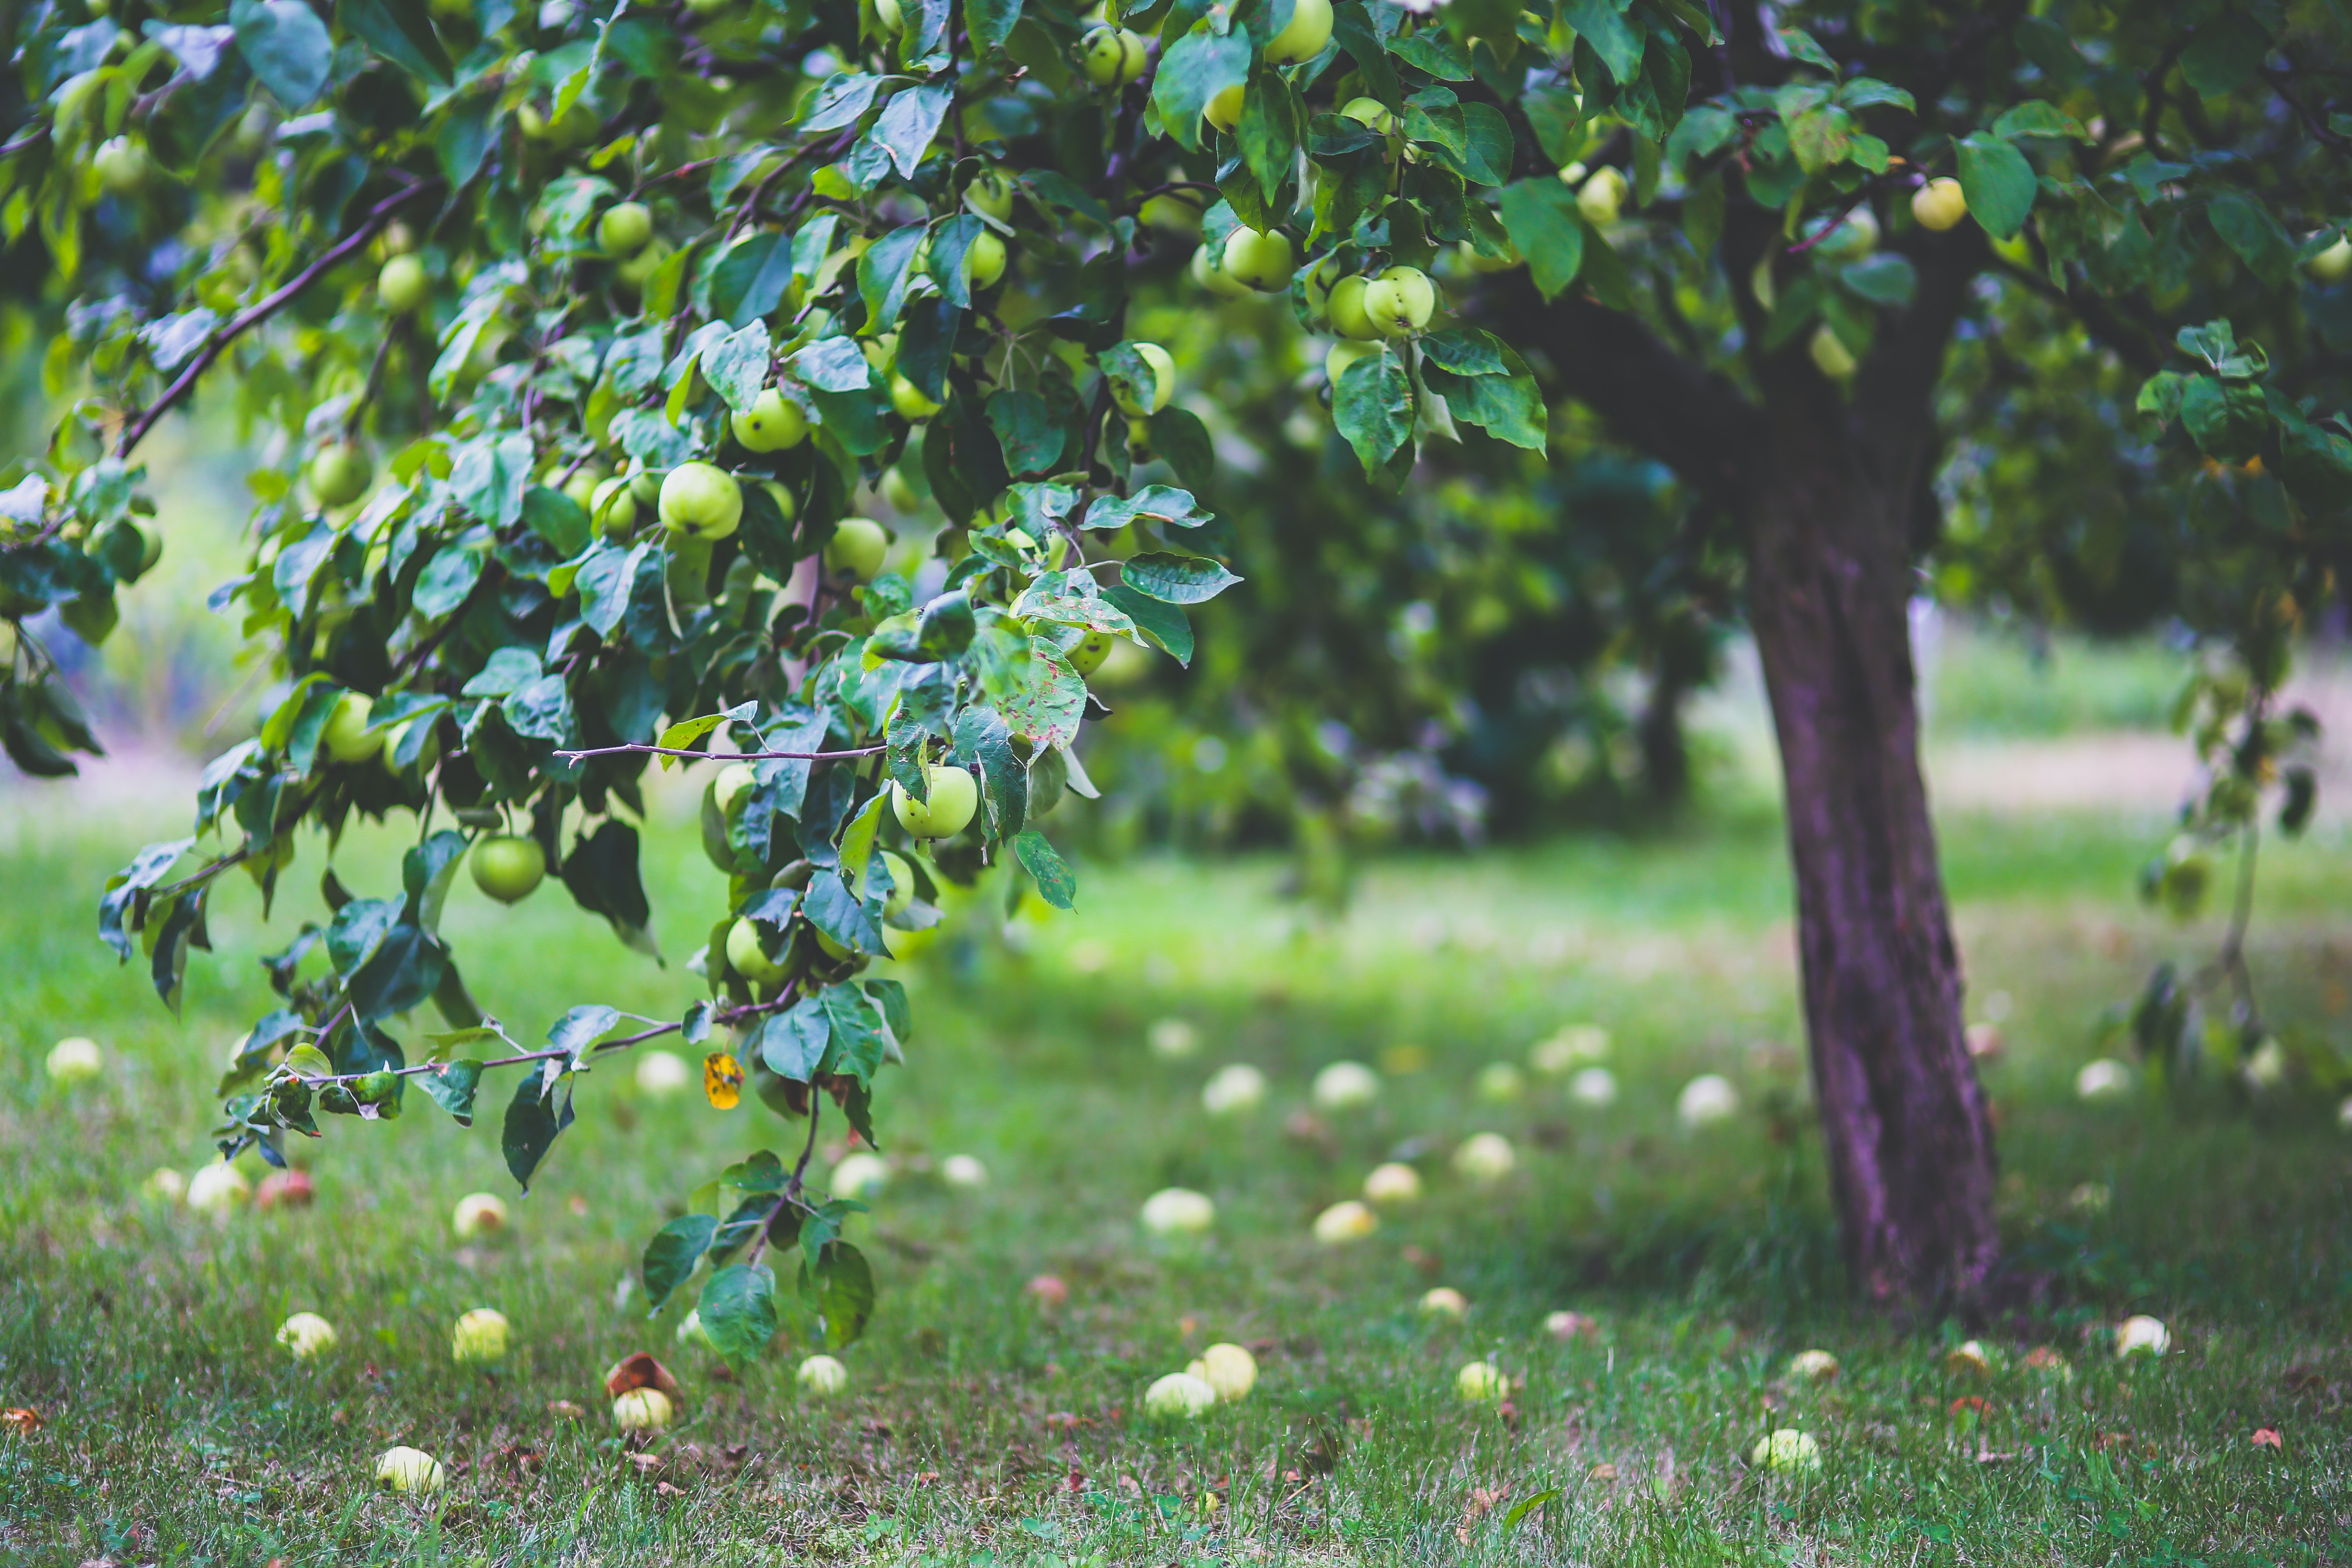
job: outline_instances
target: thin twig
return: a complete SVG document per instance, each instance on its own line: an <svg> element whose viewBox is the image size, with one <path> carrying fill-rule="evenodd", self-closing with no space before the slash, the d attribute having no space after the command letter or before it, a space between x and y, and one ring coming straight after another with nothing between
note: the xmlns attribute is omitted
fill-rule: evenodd
<svg viewBox="0 0 2352 1568"><path fill-rule="evenodd" d="M887 750L887 744L832 752L765 751L734 753L718 753L639 743L572 751L558 751L552 754L570 762L596 756L632 753L651 754L691 760L751 761L771 759L820 761L845 760L883 753Z"/></svg>
<svg viewBox="0 0 2352 1568"><path fill-rule="evenodd" d="M117 447L117 458L126 458L163 416L188 395L204 372L209 369L237 337L289 305L323 274L373 239L389 223L399 209L438 185L438 182L426 180L377 204L353 233L330 249L286 284L236 317L213 337L174 381L151 405L131 417Z"/></svg>
<svg viewBox="0 0 2352 1568"><path fill-rule="evenodd" d="M745 1018L770 1014L790 1005L795 998L795 990L789 988L775 1000L717 1011L710 1016L714 1024L730 1026ZM682 1020L592 1046L588 1054L599 1056L625 1049L647 1040L683 1030ZM575 1050L567 1047L543 1049L481 1061L478 1065L481 1069L540 1062L575 1056ZM417 1076L428 1073L438 1075L454 1063L433 1061L386 1070L395 1077ZM298 1078L309 1087L346 1084L373 1075L366 1072ZM321 1039L332 1031L349 1007L349 1003L320 1033Z"/></svg>

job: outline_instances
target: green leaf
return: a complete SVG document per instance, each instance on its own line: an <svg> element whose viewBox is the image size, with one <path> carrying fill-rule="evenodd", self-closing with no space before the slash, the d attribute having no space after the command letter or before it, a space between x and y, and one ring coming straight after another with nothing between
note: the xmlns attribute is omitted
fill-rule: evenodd
<svg viewBox="0 0 2352 1568"><path fill-rule="evenodd" d="M1842 286L1871 302L1898 308L1907 308L1916 293L1917 276L1915 265L1900 253L1885 250L1838 268L1837 277Z"/></svg>
<svg viewBox="0 0 2352 1568"><path fill-rule="evenodd" d="M945 83L901 88L889 98L868 135L887 153L902 179L911 176L931 142L953 100L954 86Z"/></svg>
<svg viewBox="0 0 2352 1568"><path fill-rule="evenodd" d="M1630 84L1639 76L1645 41L1643 33L1613 0L1563 0L1559 17L1595 52L1617 84Z"/></svg>
<svg viewBox="0 0 2352 1568"><path fill-rule="evenodd" d="M815 929L852 951L877 955L886 954L884 942L870 915L835 871L819 870L813 878L800 906L803 913Z"/></svg>
<svg viewBox="0 0 2352 1568"><path fill-rule="evenodd" d="M1244 162L1269 204L1276 202L1286 183L1293 176L1304 120L1291 88L1277 70L1261 64L1252 77L1235 132Z"/></svg>
<svg viewBox="0 0 2352 1568"><path fill-rule="evenodd" d="M1575 195L1557 177L1538 177L1505 185L1500 197L1500 212L1504 226L1520 255L1528 258L1531 279L1546 300L1552 300L1574 282L1582 265L1585 228L1577 213Z"/></svg>
<svg viewBox="0 0 2352 1568"><path fill-rule="evenodd" d="M824 1244L812 1264L805 1238L798 1288L803 1303L818 1317L823 1342L829 1349L843 1349L861 1337L873 1310L876 1295L870 1267L861 1252L848 1242L836 1240Z"/></svg>
<svg viewBox="0 0 2352 1568"><path fill-rule="evenodd" d="M1443 397L1455 420L1483 427L1493 437L1538 453L1547 450L1549 410L1532 376L1523 369L1517 374L1462 376L1425 363L1423 375L1430 392Z"/></svg>
<svg viewBox="0 0 2352 1568"><path fill-rule="evenodd" d="M2007 240L2022 229L2039 188L2031 164L2011 144L1996 137L1979 132L1956 143L1958 172L1969 214L1994 237Z"/></svg>
<svg viewBox="0 0 2352 1568"><path fill-rule="evenodd" d="M1801 27L1783 27L1778 29L1779 39L1790 58L1814 66L1835 76L1838 69L1833 60L1811 35Z"/></svg>
<svg viewBox="0 0 2352 1568"><path fill-rule="evenodd" d="M772 353L767 323L756 319L703 352L699 363L704 378L735 412L749 411L767 384Z"/></svg>
<svg viewBox="0 0 2352 1568"><path fill-rule="evenodd" d="M1176 606L1146 595L1122 584L1113 584L1103 588L1103 596L1127 613L1143 637L1188 668L1194 649L1194 637L1184 611Z"/></svg>
<svg viewBox="0 0 2352 1568"><path fill-rule="evenodd" d="M331 73L333 45L327 28L302 0L236 0L228 14L238 48L254 75L286 109L297 111L310 103L325 87Z"/></svg>
<svg viewBox="0 0 2352 1568"><path fill-rule="evenodd" d="M1108 530L1121 528L1139 521L1162 527L1197 527L1210 521L1211 515L1199 508L1196 499L1186 490L1157 484L1146 486L1130 497L1104 496L1088 507L1081 525L1086 530Z"/></svg>
<svg viewBox="0 0 2352 1568"><path fill-rule="evenodd" d="M419 1089L452 1116L461 1127L469 1127L473 1124L475 1099L482 1069L481 1061L464 1058L415 1075L415 1081Z"/></svg>
<svg viewBox="0 0 2352 1568"><path fill-rule="evenodd" d="M501 1151L509 1170L527 1194L530 1180L558 1136L573 1120L569 1077L559 1079L561 1088L550 1089L543 1071L533 1069L519 1082L505 1116L501 1136Z"/></svg>
<svg viewBox="0 0 2352 1568"><path fill-rule="evenodd" d="M849 1076L867 1085L887 1058L887 1026L877 1005L854 984L828 985L818 996L831 1031L831 1039L819 1072Z"/></svg>
<svg viewBox="0 0 2352 1568"><path fill-rule="evenodd" d="M2074 117L2043 100L2029 100L2011 107L1996 120L1990 129L1993 136L2003 138L2021 136L2064 138L2095 142L2095 139Z"/></svg>
<svg viewBox="0 0 2352 1568"><path fill-rule="evenodd" d="M1519 1500L1501 1517L1498 1526L1499 1532L1507 1535L1516 1531L1532 1511L1557 1500L1562 1495L1558 1488L1551 1488L1534 1493Z"/></svg>
<svg viewBox="0 0 2352 1568"><path fill-rule="evenodd" d="M776 311L793 276L793 248L785 237L762 231L750 236L730 248L711 270L709 300L713 317L747 331L755 326L765 335L763 318ZM708 362L703 365L706 380L711 376Z"/></svg>
<svg viewBox="0 0 2352 1568"><path fill-rule="evenodd" d="M2216 98L2233 92L2252 79L2271 45L2270 34L2255 18L2249 5L2221 8L2198 24L2180 57L2181 75L2202 98Z"/></svg>
<svg viewBox="0 0 2352 1568"><path fill-rule="evenodd" d="M1229 87L1246 84L1251 63L1251 45L1246 36L1240 31L1220 36L1202 21L1168 47L1160 58L1152 85L1152 103L1170 136L1187 153L1200 148L1202 110L1216 94Z"/></svg>
<svg viewBox="0 0 2352 1568"><path fill-rule="evenodd" d="M337 15L343 26L365 41L375 52L432 86L445 88L453 84L453 68L431 25L424 0L337 0Z"/></svg>
<svg viewBox="0 0 2352 1568"><path fill-rule="evenodd" d="M1909 91L1874 78L1859 77L1844 82L1837 90L1837 100L1851 110L1885 105L1898 107L1907 111L1916 112L1916 100Z"/></svg>
<svg viewBox="0 0 2352 1568"><path fill-rule="evenodd" d="M719 1221L707 1214L690 1214L667 1223L646 1246L642 1262L642 1275L648 1300L648 1318L657 1313L679 1286L691 1276L718 1230Z"/></svg>
<svg viewBox="0 0 2352 1568"><path fill-rule="evenodd" d="M1809 174L1817 174L1846 159L1857 126L1848 110L1833 105L1823 105L1804 113L1790 125L1790 146L1801 166Z"/></svg>
<svg viewBox="0 0 2352 1568"><path fill-rule="evenodd" d="M765 1266L730 1265L715 1271L704 1286L697 1304L698 1321L716 1351L731 1364L742 1367L761 1354L774 1337L778 1325L773 1301L775 1281L772 1271Z"/></svg>
<svg viewBox="0 0 2352 1568"><path fill-rule="evenodd" d="M1022 15L1023 0L963 0L966 29L975 49L982 54L992 54L1002 49Z"/></svg>
<svg viewBox="0 0 2352 1568"><path fill-rule="evenodd" d="M1122 563L1120 574L1122 583L1148 596L1175 605L1200 604L1214 597L1233 584L1244 580L1212 558L1156 552L1140 554Z"/></svg>
<svg viewBox="0 0 2352 1568"><path fill-rule="evenodd" d="M1075 908L1076 881L1068 868L1041 832L1027 829L1014 838L1013 847L1021 864L1035 880L1042 897L1054 908L1066 910Z"/></svg>
<svg viewBox="0 0 2352 1568"><path fill-rule="evenodd" d="M2273 289L2284 288L2294 278L2295 245L2273 216L2258 200L2233 191L2216 197L2207 210L2209 219L2222 240L2263 283Z"/></svg>
<svg viewBox="0 0 2352 1568"><path fill-rule="evenodd" d="M452 829L441 829L403 853L403 882L407 896L404 917L429 933L436 933L444 901L468 846L464 837Z"/></svg>
<svg viewBox="0 0 2352 1568"><path fill-rule="evenodd" d="M1414 418L1413 393L1410 378L1402 361L1386 347L1348 364L1334 393L1334 418L1339 431L1352 446L1368 477L1380 473L1393 457L1410 446Z"/></svg>
<svg viewBox="0 0 2352 1568"><path fill-rule="evenodd" d="M2207 456L2225 463L2241 464L2258 454L2270 427L2268 406L2260 387L2246 382L2223 382L2203 375L2188 376L2183 386L2180 408L2182 421L2200 447Z"/></svg>
<svg viewBox="0 0 2352 1568"><path fill-rule="evenodd" d="M1045 473L1055 468L1067 441L1067 430L1054 418L1053 410L1041 395L1024 389L996 391L987 401L987 419L1002 447L1006 469L1013 475Z"/></svg>
<svg viewBox="0 0 2352 1568"><path fill-rule="evenodd" d="M1020 831L1026 818L1029 774L1012 748L1011 734L1003 716L992 709L971 706L957 715L950 755L955 763L979 769L982 798L992 834L1001 841Z"/></svg>
<svg viewBox="0 0 2352 1568"><path fill-rule="evenodd" d="M780 1077L804 1084L814 1077L831 1041L831 1025L821 1003L814 997L804 997L787 1011L769 1017L757 1041L760 1059Z"/></svg>
<svg viewBox="0 0 2352 1568"><path fill-rule="evenodd" d="M1196 491L1206 487L1214 476L1215 463L1213 442L1202 419L1186 408L1171 406L1152 416L1148 426L1152 447L1171 467L1184 484Z"/></svg>

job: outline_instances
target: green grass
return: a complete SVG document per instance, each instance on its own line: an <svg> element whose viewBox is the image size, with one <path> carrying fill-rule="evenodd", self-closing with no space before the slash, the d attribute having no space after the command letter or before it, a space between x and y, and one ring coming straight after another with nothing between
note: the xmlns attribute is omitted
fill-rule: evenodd
<svg viewBox="0 0 2352 1568"><path fill-rule="evenodd" d="M1891 1324L1848 1310L1803 1101L1785 867L1770 820L1720 818L1668 837L1385 862L1368 870L1349 920L1318 929L1275 898L1278 865L1159 860L1081 868L1084 914L944 945L918 973L910 1065L887 1076L878 1126L899 1173L853 1234L876 1259L885 1299L838 1402L796 1394L806 1321L737 1382L620 1294L645 1237L693 1185L753 1148L795 1138L763 1110L644 1100L624 1069L596 1072L507 1242L458 1247L447 1215L467 1191L509 1191L490 1122L462 1131L420 1099L391 1127L338 1122L297 1153L319 1182L317 1206L212 1224L136 1195L148 1169L201 1158L218 1058L268 996L258 964L311 909L224 898L177 1023L93 939L92 890L142 834L34 809L0 861L0 1403L43 1412L37 1435L0 1438L0 1563L2339 1563L2351 1559L2352 1148L2323 1102L2241 1106L2224 1093L2087 1110L2069 1090L2107 1007L2158 958L2210 939L2154 921L2127 893L2157 825L2093 820L1944 825L1974 1011L2005 997L2010 1058L1989 1077L2002 1125L2002 1219L2015 1254L2052 1279L2048 1306L1988 1328L2009 1357L2047 1343L2073 1363L2063 1384L2011 1367L1981 1384L1944 1370L1956 1323ZM465 888L446 924L485 1004L533 1035L579 999L674 1016L694 992L679 963L720 892L670 800L647 860L667 970L627 953L551 889L503 919ZM2341 1042L2352 933L2341 900L2352 847L2334 838L2275 859L2254 954L2272 1004ZM1510 1106L1476 1100L1475 1070L1579 1018L1612 1029L1623 1096L1608 1112L1577 1111L1547 1082ZM1257 1345L1265 1376L1252 1398L1178 1433L1139 1418L1140 1389L1220 1338ZM688 1385L688 1422L641 1468L602 1420L603 1369L639 1347L663 1354ZM1419 1154L1430 1194L1351 1251L1317 1248L1307 1222L1399 1150ZM1291 1126L1318 1066L1423 1051L1360 1122ZM1197 1248L1147 1244L1135 1210L1170 1182L1210 1192L1220 1220ZM395 1440L428 1448L454 1472L437 1510L374 1494L372 1458ZM448 1323L483 1303L514 1320L520 1348L494 1377L449 1364ZM1201 1081L1225 1060L1256 1062L1275 1091L1255 1118L1217 1123L1198 1109ZM1675 1129L1674 1093L1696 1071L1731 1075L1747 1109L1705 1137ZM1759 1434L1789 1425L1818 1436L1827 1464L1811 1481L1764 1476L1741 1463ZM1452 1177L1444 1152L1486 1128L1512 1136L1522 1169L1490 1193ZM116 1070L70 1096L46 1084L39 1055L68 1032L99 1037ZM2104 1328L2140 1310L2167 1319L2180 1354L2120 1369L2102 1352ZM1454 1370L1487 1352L1517 1380L1507 1416L1453 1398ZM341 1349L298 1368L270 1339L295 1309L333 1321ZM1142 1037L1161 1016L1191 1018L1204 1045L1192 1062L1158 1062ZM383 880L394 844L360 836L337 858L354 888ZM948 1190L925 1170L953 1152L977 1153L995 1178L978 1194ZM1826 1389L1783 1383L1787 1356L1819 1343L1845 1363ZM1471 1298L1466 1323L1430 1327L1410 1305L1435 1282ZM1599 1338L1555 1344L1540 1321L1560 1307L1595 1315ZM1022 1289L1040 1270L1070 1282L1069 1306L1041 1314ZM1556 1487L1561 1497L1507 1530L1511 1503ZM2112 1188L2105 1215L2068 1207L2084 1182ZM1981 1433L1950 1415L1960 1397L1987 1402Z"/></svg>
<svg viewBox="0 0 2352 1568"><path fill-rule="evenodd" d="M2171 710L2193 667L2189 656L2150 637L2107 642L2074 634L2033 636L2030 630L1947 617L1925 666L1928 719L1935 734L1946 738L2037 738L2100 731L2161 731L2169 728Z"/></svg>

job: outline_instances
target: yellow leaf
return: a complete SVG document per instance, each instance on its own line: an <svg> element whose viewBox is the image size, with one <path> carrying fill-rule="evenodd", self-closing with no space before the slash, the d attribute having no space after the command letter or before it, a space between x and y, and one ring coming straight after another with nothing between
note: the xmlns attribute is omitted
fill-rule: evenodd
<svg viewBox="0 0 2352 1568"><path fill-rule="evenodd" d="M739 1102L743 1079L742 1068L735 1058L725 1051L715 1051L707 1055L704 1066L704 1086L706 1094L713 1108L731 1110Z"/></svg>

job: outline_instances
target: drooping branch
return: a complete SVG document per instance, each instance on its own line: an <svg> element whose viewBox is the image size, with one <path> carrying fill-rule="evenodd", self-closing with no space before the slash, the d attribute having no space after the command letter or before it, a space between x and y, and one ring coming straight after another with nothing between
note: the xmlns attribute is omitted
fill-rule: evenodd
<svg viewBox="0 0 2352 1568"><path fill-rule="evenodd" d="M125 458L167 411L186 398L201 377L236 338L289 306L322 275L373 239L405 205L439 185L437 181L425 181L412 185L375 205L355 230L281 287L236 317L217 332L153 402L128 420L115 456Z"/></svg>

